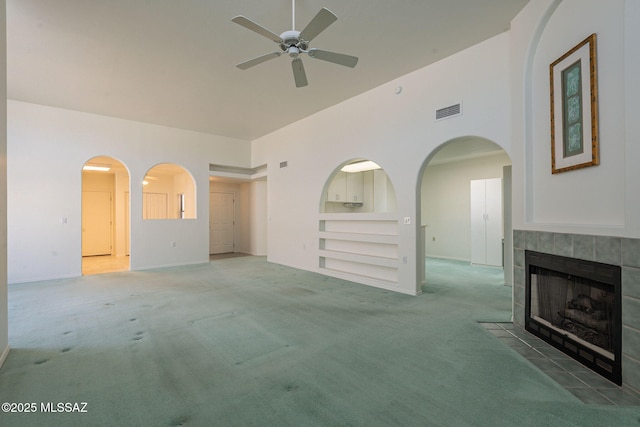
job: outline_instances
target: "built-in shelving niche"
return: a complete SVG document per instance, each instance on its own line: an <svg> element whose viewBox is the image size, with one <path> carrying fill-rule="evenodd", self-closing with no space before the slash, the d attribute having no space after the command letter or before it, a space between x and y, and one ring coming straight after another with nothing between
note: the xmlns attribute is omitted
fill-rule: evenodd
<svg viewBox="0 0 640 427"><path fill-rule="evenodd" d="M347 214L321 214L319 222L319 267L323 273L330 276L378 287L392 289L398 287L398 221L393 214L361 214L349 213Z"/></svg>

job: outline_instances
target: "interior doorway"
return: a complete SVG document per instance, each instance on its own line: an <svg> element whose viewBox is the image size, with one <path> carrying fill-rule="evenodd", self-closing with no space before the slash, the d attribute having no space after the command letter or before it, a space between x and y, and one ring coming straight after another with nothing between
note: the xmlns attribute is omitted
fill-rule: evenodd
<svg viewBox="0 0 640 427"><path fill-rule="evenodd" d="M506 255L510 250L511 220L510 186L511 172L511 160L503 149L491 141L477 137L462 137L448 141L437 149L424 163L421 174L419 197L420 229L418 252L423 287L429 287L429 259L443 260L495 269L507 286L512 284L510 270L502 267L511 263ZM490 199L502 212L496 212L473 204L479 197L483 201ZM492 243L488 254L486 232L490 228L497 238L497 245ZM490 197L486 195L487 182L492 190Z"/></svg>
<svg viewBox="0 0 640 427"><path fill-rule="evenodd" d="M82 191L82 256L96 256L111 255L113 232L113 221L112 217L113 213L113 195L112 191Z"/></svg>
<svg viewBox="0 0 640 427"><path fill-rule="evenodd" d="M235 252L235 193L211 192L209 201L210 223L210 234L209 238L210 246L210 255L212 255Z"/></svg>
<svg viewBox="0 0 640 427"><path fill-rule="evenodd" d="M98 156L87 161L82 167L82 206L81 237L82 274L86 275L129 270L130 266L129 257L129 174L127 168L119 161L109 156Z"/></svg>
<svg viewBox="0 0 640 427"><path fill-rule="evenodd" d="M209 219L210 223L209 240L209 248L210 260L221 255L242 254L257 256L267 256L267 225L268 221L267 200L267 176L254 177L248 175L244 178L235 178L216 176L211 175L209 179Z"/></svg>

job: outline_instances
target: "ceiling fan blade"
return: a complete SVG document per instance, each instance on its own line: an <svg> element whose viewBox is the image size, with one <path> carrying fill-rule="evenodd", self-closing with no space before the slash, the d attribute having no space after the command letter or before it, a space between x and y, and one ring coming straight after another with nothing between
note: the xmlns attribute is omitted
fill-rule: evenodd
<svg viewBox="0 0 640 427"><path fill-rule="evenodd" d="M297 88L302 87L309 85L307 79L302 60L299 58L295 58L292 62L292 66L295 83Z"/></svg>
<svg viewBox="0 0 640 427"><path fill-rule="evenodd" d="M277 43L282 43L283 41L280 36L274 33L270 30L241 15L240 15L233 18L232 21L242 26L263 36Z"/></svg>
<svg viewBox="0 0 640 427"><path fill-rule="evenodd" d="M271 53L257 57L252 59L236 65L239 69L245 70L256 65L260 64L269 60L280 56L282 54L279 52Z"/></svg>
<svg viewBox="0 0 640 427"><path fill-rule="evenodd" d="M300 38L306 41L310 41L318 35L323 31L330 25L337 20L337 16L332 12L326 8L322 8L309 23L300 33Z"/></svg>
<svg viewBox="0 0 640 427"><path fill-rule="evenodd" d="M313 58L322 60L345 66L353 68L357 65L358 59L357 57L338 53L326 51L318 49L313 48L308 50L308 55Z"/></svg>

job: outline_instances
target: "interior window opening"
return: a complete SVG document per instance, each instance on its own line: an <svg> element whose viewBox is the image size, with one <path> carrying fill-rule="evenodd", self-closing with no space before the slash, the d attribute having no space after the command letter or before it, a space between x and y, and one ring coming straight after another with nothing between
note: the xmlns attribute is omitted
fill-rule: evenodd
<svg viewBox="0 0 640 427"><path fill-rule="evenodd" d="M196 219L196 198L195 183L191 174L181 166L171 163L162 163L151 168L146 174L143 181L143 220L170 219Z"/></svg>
<svg viewBox="0 0 640 427"><path fill-rule="evenodd" d="M328 185L327 190L323 196L322 207L321 211L325 213L375 213L394 212L396 208L396 197L394 188L387 174L380 165L370 160L360 159L349 162L341 167L333 176Z"/></svg>

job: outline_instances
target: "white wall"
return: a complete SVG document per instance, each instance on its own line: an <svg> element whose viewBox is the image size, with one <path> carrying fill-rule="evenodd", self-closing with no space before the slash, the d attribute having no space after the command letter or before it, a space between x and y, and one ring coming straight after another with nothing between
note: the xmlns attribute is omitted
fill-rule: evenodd
<svg viewBox="0 0 640 427"><path fill-rule="evenodd" d="M267 251L268 232L267 225L267 202L268 198L267 189L267 180L257 180L250 183L250 204L251 208L250 219L250 225L249 254L259 256L267 256Z"/></svg>
<svg viewBox="0 0 640 427"><path fill-rule="evenodd" d="M640 157L637 138L639 117L637 72L639 64L637 23L640 18L638 1L613 0L606 2L595 0L535 0L529 4L512 25L512 88L514 111L514 218L514 228L602 235L637 237L640 232L640 173L637 164ZM597 33L599 108L600 165L575 171L551 175L549 107L549 65L592 33Z"/></svg>
<svg viewBox="0 0 640 427"><path fill-rule="evenodd" d="M421 192L422 214L422 224L426 226L426 255L434 257L470 261L471 234L470 221L470 181L478 179L502 178L504 166L512 163L505 152L501 152L493 155L471 159L427 166L423 176Z"/></svg>
<svg viewBox="0 0 640 427"><path fill-rule="evenodd" d="M125 256L129 254L128 243L129 243L128 228L128 224L130 220L128 216L127 211L130 202L129 197L129 175L127 170L123 170L115 172L115 256Z"/></svg>
<svg viewBox="0 0 640 427"><path fill-rule="evenodd" d="M6 119L6 104L1 102L0 107L0 365L1 367L8 354L9 349L8 340L8 312L7 289L7 201L6 197L7 191L7 163L6 148L7 144ZM5 0L0 0L0 98L5 100L7 95L6 84L6 4Z"/></svg>
<svg viewBox="0 0 640 427"><path fill-rule="evenodd" d="M81 167L88 159L100 155L108 155L120 160L130 172L131 221L131 270L208 262L208 219L209 163L249 167L251 146L249 142L211 135L8 100L8 107L8 194L8 240L9 282L24 282L81 275ZM197 219L183 220L142 221L142 180L146 171L154 165L167 162L180 164L192 174L196 183L197 205Z"/></svg>
<svg viewBox="0 0 640 427"><path fill-rule="evenodd" d="M420 207L417 201L418 188L422 165L431 153L443 142L462 136L474 135L496 142L508 152L510 148L509 74L508 59L509 36L505 33L430 66L402 77L270 134L253 142L252 165L268 164L269 173L268 224L268 259L273 262L314 271L318 270L318 236L320 199L327 179L338 166L352 159L366 158L378 163L387 173L396 191L398 221L409 216L411 225L399 224L399 260L407 259L399 267L399 292L419 293L417 257ZM435 123L435 110L463 101L464 115ZM393 89L402 85L403 90L398 96ZM288 161L288 167L280 168L279 163Z"/></svg>

